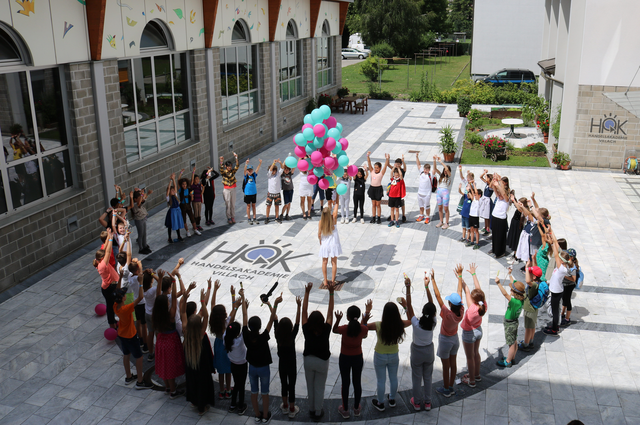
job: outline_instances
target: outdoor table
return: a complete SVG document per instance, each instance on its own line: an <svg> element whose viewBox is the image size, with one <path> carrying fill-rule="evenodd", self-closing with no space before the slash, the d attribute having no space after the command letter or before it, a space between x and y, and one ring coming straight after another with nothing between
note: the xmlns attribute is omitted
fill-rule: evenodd
<svg viewBox="0 0 640 425"><path fill-rule="evenodd" d="M353 110L353 106L356 102L358 98L357 96L347 96L343 98L342 99L349 111L352 112Z"/></svg>
<svg viewBox="0 0 640 425"><path fill-rule="evenodd" d="M510 132L509 132L503 137L508 138L518 138L519 136L518 134L514 132L514 126L523 124L523 120L522 119L512 118L504 118L506 119L502 119L502 123L508 125L510 125Z"/></svg>

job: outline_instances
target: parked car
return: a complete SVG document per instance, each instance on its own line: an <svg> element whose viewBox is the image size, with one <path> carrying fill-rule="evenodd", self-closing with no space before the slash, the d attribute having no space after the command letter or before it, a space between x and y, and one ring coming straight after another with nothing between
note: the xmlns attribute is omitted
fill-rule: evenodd
<svg viewBox="0 0 640 425"><path fill-rule="evenodd" d="M351 48L343 48L342 51L342 59L348 59L352 58L363 59L369 56L370 55L366 52L361 51Z"/></svg>
<svg viewBox="0 0 640 425"><path fill-rule="evenodd" d="M531 70L515 69L502 69L481 80L486 83L490 83L496 85L503 85L509 83L517 84L526 83L535 83L536 79L534 74Z"/></svg>

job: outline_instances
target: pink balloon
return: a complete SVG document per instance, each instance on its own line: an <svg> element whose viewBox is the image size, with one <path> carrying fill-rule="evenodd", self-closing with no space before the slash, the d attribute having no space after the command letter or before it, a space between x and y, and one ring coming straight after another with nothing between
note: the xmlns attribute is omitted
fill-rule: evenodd
<svg viewBox="0 0 640 425"><path fill-rule="evenodd" d="M339 168L339 163L337 159L338 158L334 158L334 166L331 168L333 172L334 171Z"/></svg>
<svg viewBox="0 0 640 425"><path fill-rule="evenodd" d="M349 144L347 139L346 138L342 138L338 141L340 142L342 146L342 150L346 150L348 148Z"/></svg>
<svg viewBox="0 0 640 425"><path fill-rule="evenodd" d="M331 170L335 169L334 166L334 162L335 162L334 158L328 156L324 158L324 163L325 167L330 169Z"/></svg>
<svg viewBox="0 0 640 425"><path fill-rule="evenodd" d="M95 313L99 316L104 316L106 313L106 305L104 304L97 304L95 307Z"/></svg>
<svg viewBox="0 0 640 425"><path fill-rule="evenodd" d="M329 151L323 147L319 149L319 151L323 156L324 157L330 156L330 151Z"/></svg>
<svg viewBox="0 0 640 425"><path fill-rule="evenodd" d="M327 167L325 167L324 170L325 175L329 176L329 175L333 174L332 170Z"/></svg>
<svg viewBox="0 0 640 425"><path fill-rule="evenodd" d="M349 167L348 165L347 171L348 175L352 177L356 175L358 171L358 167L354 165L350 165Z"/></svg>
<svg viewBox="0 0 640 425"><path fill-rule="evenodd" d="M320 189L325 190L329 187L329 183L327 179L323 178L318 181L318 185Z"/></svg>
<svg viewBox="0 0 640 425"><path fill-rule="evenodd" d="M297 168L301 171L307 171L309 167L309 163L306 160L302 159L298 161L298 163Z"/></svg>
<svg viewBox="0 0 640 425"><path fill-rule="evenodd" d="M321 165L323 160L323 156L319 151L315 151L310 156L312 164L315 166L319 166Z"/></svg>
<svg viewBox="0 0 640 425"><path fill-rule="evenodd" d="M295 155L300 158L304 158L305 154L306 156L306 152L305 148L298 146L296 146L294 150Z"/></svg>
<svg viewBox="0 0 640 425"><path fill-rule="evenodd" d="M324 136L326 131L324 126L320 124L316 124L313 128L314 133L316 137L321 138Z"/></svg>
<svg viewBox="0 0 640 425"><path fill-rule="evenodd" d="M112 341L116 339L118 335L118 333L116 329L112 328L109 328L104 331L104 336L107 340Z"/></svg>
<svg viewBox="0 0 640 425"><path fill-rule="evenodd" d="M313 173L309 173L307 176L307 180L309 184L314 185L317 183L318 179Z"/></svg>
<svg viewBox="0 0 640 425"><path fill-rule="evenodd" d="M302 132L306 129L308 128L313 129L313 126L310 124L304 124L301 129L301 133Z"/></svg>
<svg viewBox="0 0 640 425"><path fill-rule="evenodd" d="M325 149L329 151L331 151L335 148L336 144L336 142L334 138L329 137L325 140L324 147Z"/></svg>
<svg viewBox="0 0 640 425"><path fill-rule="evenodd" d="M335 128L337 124L337 121L335 117L331 116L326 120L324 122L327 126L330 129Z"/></svg>

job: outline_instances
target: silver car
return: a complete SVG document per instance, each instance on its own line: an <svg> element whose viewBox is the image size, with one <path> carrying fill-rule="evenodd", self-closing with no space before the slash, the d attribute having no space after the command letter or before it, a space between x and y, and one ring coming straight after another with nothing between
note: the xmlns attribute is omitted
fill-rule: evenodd
<svg viewBox="0 0 640 425"><path fill-rule="evenodd" d="M350 48L343 48L342 51L342 59L352 59L350 58L357 59L363 59L369 56L368 52L363 52L356 49Z"/></svg>

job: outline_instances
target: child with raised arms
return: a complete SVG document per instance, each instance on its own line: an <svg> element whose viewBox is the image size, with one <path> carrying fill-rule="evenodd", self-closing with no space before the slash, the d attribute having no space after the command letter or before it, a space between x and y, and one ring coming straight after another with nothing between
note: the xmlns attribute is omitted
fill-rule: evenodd
<svg viewBox="0 0 640 425"><path fill-rule="evenodd" d="M353 193L354 209L354 217L351 223L355 223L357 221L357 217L358 209L360 209L360 220L361 224L364 224L364 213L365 191L366 181L369 175L368 168L365 164L362 168L359 168L357 173L354 179L354 189Z"/></svg>
<svg viewBox="0 0 640 425"><path fill-rule="evenodd" d="M256 179L262 163L262 159L259 159L259 164L254 172L253 166L249 164L249 159L247 159L245 163L244 172L243 188L244 196L244 201L247 206L247 217L250 225L259 224L256 218L256 200L257 194ZM253 213L253 220L251 217L251 213Z"/></svg>
<svg viewBox="0 0 640 425"><path fill-rule="evenodd" d="M418 205L420 210L420 214L416 221L420 222L424 221L425 224L429 224L430 220L430 201L433 190L434 177L431 173L431 167L429 163L425 163L423 167L421 165L418 152L416 155L416 161L418 169L420 173L419 177L418 198Z"/></svg>
<svg viewBox="0 0 640 425"><path fill-rule="evenodd" d="M371 184L368 190L368 195L372 202L372 218L370 223L374 223L381 224L381 201L384 193L382 185L382 180L389 164L389 154L385 154L386 160L384 167L380 162L376 162L374 167L371 162L370 158L371 152L367 152L367 158L368 166L371 171Z"/></svg>

